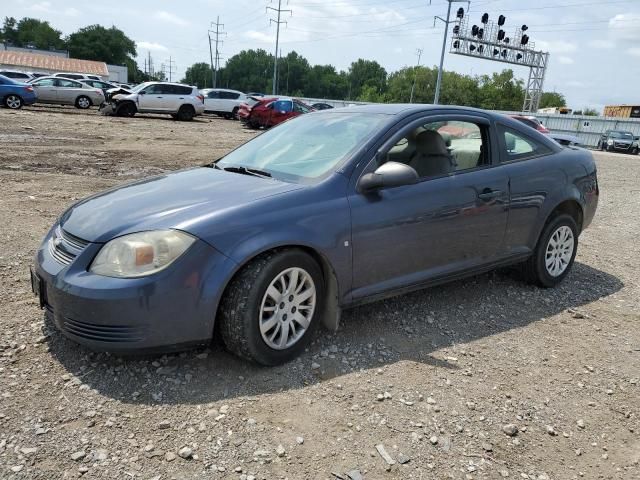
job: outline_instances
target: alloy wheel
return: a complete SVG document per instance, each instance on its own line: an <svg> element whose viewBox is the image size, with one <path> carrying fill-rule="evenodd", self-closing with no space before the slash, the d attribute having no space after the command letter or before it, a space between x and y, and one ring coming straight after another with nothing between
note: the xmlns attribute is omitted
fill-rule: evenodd
<svg viewBox="0 0 640 480"><path fill-rule="evenodd" d="M7 97L5 102L7 107L11 109L18 109L20 108L22 103L20 98L15 95L11 95Z"/></svg>
<svg viewBox="0 0 640 480"><path fill-rule="evenodd" d="M556 229L550 237L547 246L545 256L545 266L549 274L553 277L557 277L563 274L568 267L571 261L573 255L575 243L573 232L568 226L564 225Z"/></svg>
<svg viewBox="0 0 640 480"><path fill-rule="evenodd" d="M260 310L259 326L262 338L271 349L283 350L291 347L301 339L309 327L316 307L316 288L312 277L306 270L294 266L283 271L275 277L266 290L261 303Z"/></svg>

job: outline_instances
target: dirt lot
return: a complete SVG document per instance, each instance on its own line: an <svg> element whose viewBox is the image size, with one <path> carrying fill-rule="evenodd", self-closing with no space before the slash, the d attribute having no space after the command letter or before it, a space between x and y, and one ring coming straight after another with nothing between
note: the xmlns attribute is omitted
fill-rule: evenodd
<svg viewBox="0 0 640 480"><path fill-rule="evenodd" d="M41 237L68 204L86 195L131 179L209 161L253 135L234 122L213 118L184 124L160 117L119 119L63 108L33 108L15 113L0 109L0 441L0 478L49 479L82 477L108 479L347 479L411 479L523 478L528 479L640 479L640 186L640 158L597 153L602 197L595 223L583 234L575 269L559 288L544 291L524 284L511 272L497 272L348 311L337 335L321 332L300 360L278 368L259 368L232 357L216 343L209 349L162 357L125 359L93 353L68 341L46 323L30 291L28 268ZM396 463L389 466L377 449L380 444Z"/></svg>

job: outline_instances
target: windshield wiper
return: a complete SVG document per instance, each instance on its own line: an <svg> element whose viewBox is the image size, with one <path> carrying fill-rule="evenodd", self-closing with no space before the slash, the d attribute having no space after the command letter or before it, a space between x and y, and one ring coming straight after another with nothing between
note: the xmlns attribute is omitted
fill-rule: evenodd
<svg viewBox="0 0 640 480"><path fill-rule="evenodd" d="M225 171L242 174L249 175L266 178L271 178L272 176L270 173L262 170L252 168L248 168L243 166L236 166L220 167L216 164L214 164L216 168L221 168Z"/></svg>

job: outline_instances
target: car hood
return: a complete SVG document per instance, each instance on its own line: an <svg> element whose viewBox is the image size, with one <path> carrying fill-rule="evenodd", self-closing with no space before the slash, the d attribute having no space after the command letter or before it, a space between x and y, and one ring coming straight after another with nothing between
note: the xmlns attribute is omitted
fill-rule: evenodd
<svg viewBox="0 0 640 480"><path fill-rule="evenodd" d="M112 189L80 201L68 209L59 220L62 228L73 235L90 242L103 243L123 234L149 230L174 228L192 232L203 222L213 221L216 216L260 199L302 188L302 186L270 179L228 172L205 167L201 167L151 178Z"/></svg>

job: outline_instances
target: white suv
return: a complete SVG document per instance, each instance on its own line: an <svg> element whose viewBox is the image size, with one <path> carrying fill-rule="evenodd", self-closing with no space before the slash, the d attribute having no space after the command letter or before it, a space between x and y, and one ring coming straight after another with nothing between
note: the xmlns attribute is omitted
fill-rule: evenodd
<svg viewBox="0 0 640 480"><path fill-rule="evenodd" d="M247 100L247 95L239 91L224 89L205 89L200 91L204 95L205 111L207 113L211 113L223 116L228 119L235 118L241 104Z"/></svg>
<svg viewBox="0 0 640 480"><path fill-rule="evenodd" d="M100 76L91 74L73 73L67 73L58 72L49 76L55 77L59 77L71 79L76 80L84 80L82 79L91 80L96 80L101 81L102 79Z"/></svg>
<svg viewBox="0 0 640 480"><path fill-rule="evenodd" d="M145 82L129 90L122 88L111 89L107 91L107 103L101 109L102 113L110 111L116 115L132 117L137 113L160 113L169 114L176 119L186 121L192 120L195 116L202 115L205 109L204 98L196 87L177 83L157 82Z"/></svg>

